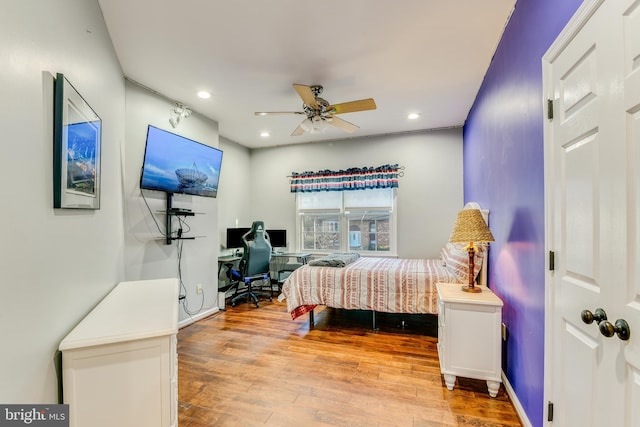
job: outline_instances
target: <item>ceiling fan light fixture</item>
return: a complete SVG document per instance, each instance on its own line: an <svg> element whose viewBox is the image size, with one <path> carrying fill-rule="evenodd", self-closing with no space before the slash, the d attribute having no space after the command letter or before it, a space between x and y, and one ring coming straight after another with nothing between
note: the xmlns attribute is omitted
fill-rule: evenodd
<svg viewBox="0 0 640 427"><path fill-rule="evenodd" d="M301 128L307 132L312 134L316 134L323 133L327 129L328 125L323 119L322 117L318 116L314 116L311 118L305 118L300 125Z"/></svg>
<svg viewBox="0 0 640 427"><path fill-rule="evenodd" d="M306 131L307 132L312 132L314 128L311 119L307 118L300 123L300 127Z"/></svg>

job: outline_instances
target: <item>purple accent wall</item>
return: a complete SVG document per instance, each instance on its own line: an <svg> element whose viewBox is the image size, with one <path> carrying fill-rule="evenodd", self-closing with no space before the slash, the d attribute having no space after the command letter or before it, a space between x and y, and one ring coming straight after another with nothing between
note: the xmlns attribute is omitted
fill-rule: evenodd
<svg viewBox="0 0 640 427"><path fill-rule="evenodd" d="M490 210L490 227L496 240L491 246L488 271L488 285L504 300L503 319L510 335L503 349L503 367L508 379L533 426L543 426L546 404L543 400L544 384L544 293L546 258L544 250L544 183L542 77L541 58L582 2L581 0L518 0L464 127L464 200L479 202L481 206Z"/></svg>

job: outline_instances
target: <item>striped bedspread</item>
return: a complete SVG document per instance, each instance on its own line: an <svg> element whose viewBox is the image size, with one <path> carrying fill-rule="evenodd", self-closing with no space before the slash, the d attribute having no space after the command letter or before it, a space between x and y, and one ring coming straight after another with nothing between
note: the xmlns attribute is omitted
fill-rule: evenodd
<svg viewBox="0 0 640 427"><path fill-rule="evenodd" d="M284 282L281 297L286 299L288 310L294 318L312 310L316 305L324 305L335 308L370 310L393 313L437 313L437 298L436 283L441 282L458 282L455 276L449 273L440 259L408 259L363 257L343 268L305 265L295 270Z"/></svg>

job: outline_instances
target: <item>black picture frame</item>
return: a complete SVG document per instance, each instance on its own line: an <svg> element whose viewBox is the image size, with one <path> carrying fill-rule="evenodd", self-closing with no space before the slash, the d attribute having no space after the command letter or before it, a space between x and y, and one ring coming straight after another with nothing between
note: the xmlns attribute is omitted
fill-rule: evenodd
<svg viewBox="0 0 640 427"><path fill-rule="evenodd" d="M96 210L100 208L101 148L101 142L102 120L62 73L57 73L54 85L54 125L53 182L54 208L77 209L91 209Z"/></svg>

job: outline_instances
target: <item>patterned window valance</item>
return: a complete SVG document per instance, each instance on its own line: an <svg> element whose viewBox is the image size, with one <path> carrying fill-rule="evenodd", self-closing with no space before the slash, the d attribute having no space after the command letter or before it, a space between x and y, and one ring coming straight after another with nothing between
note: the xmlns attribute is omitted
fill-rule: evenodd
<svg viewBox="0 0 640 427"><path fill-rule="evenodd" d="M326 170L315 172L292 173L290 183L290 189L292 193L303 192L337 191L388 188L398 188L398 177L402 176L401 167L397 165L385 165L377 167L352 168L336 171Z"/></svg>

